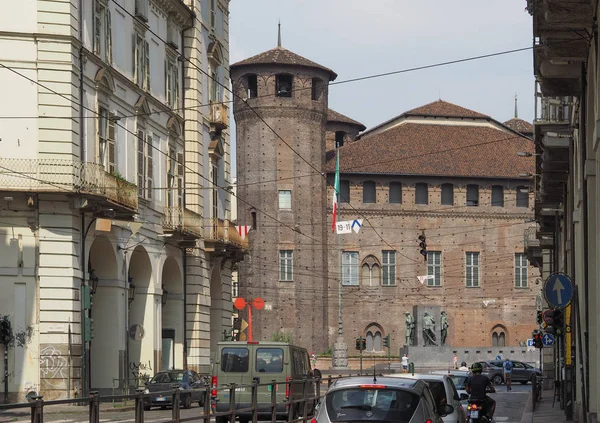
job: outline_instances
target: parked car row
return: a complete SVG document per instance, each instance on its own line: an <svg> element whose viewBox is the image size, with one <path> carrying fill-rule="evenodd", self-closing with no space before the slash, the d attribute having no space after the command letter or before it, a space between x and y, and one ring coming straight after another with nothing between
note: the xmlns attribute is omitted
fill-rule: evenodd
<svg viewBox="0 0 600 423"><path fill-rule="evenodd" d="M525 384L532 381L534 373L540 376L542 375L541 370L529 364L518 361L511 360L513 364L512 374L511 378L513 382L519 382ZM492 361L479 362L482 366L483 369L482 374L488 376L494 385L500 385L504 383L504 378L503 365L504 361L500 360L490 360Z"/></svg>

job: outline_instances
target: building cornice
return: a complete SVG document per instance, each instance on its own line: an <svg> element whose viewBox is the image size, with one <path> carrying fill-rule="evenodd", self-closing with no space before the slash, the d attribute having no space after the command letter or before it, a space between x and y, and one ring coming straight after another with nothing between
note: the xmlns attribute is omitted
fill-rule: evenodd
<svg viewBox="0 0 600 423"><path fill-rule="evenodd" d="M168 16L173 19L176 24L181 27L185 27L190 25L191 21L195 15L193 11L181 0L152 0L156 7Z"/></svg>
<svg viewBox="0 0 600 423"><path fill-rule="evenodd" d="M344 208L343 206L339 209L342 216L350 213L361 216L374 217L407 216L441 218L470 218L481 219L512 220L524 220L533 218L534 212L526 213L493 213L487 211L478 213L457 211L429 210L374 210L355 208ZM328 215L332 213L332 209L328 207L327 211Z"/></svg>

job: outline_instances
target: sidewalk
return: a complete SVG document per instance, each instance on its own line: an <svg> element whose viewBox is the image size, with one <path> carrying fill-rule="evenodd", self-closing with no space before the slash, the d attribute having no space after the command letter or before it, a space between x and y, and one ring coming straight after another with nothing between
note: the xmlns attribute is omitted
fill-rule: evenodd
<svg viewBox="0 0 600 423"><path fill-rule="evenodd" d="M44 415L63 414L82 414L88 412L88 405L81 406L66 404L60 405L48 405L43 408ZM0 423L4 423L11 422L15 420L22 420L31 415L31 409L26 407L27 408L22 408L7 410L0 410ZM121 412L132 411L135 407L133 401L129 401L126 406L124 403L100 403L100 412Z"/></svg>
<svg viewBox="0 0 600 423"><path fill-rule="evenodd" d="M531 392L522 418L521 423L544 423L548 422L557 423L563 423L567 422L564 412L565 411L560 409L560 404L557 400L552 408L554 390L544 390L542 393L542 400L536 404L536 408L534 412L532 412L532 396Z"/></svg>

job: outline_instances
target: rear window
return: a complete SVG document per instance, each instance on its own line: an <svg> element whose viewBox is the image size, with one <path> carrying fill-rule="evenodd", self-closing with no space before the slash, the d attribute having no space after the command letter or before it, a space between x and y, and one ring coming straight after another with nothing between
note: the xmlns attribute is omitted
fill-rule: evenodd
<svg viewBox="0 0 600 423"><path fill-rule="evenodd" d="M283 350L280 348L258 348L256 354L256 361L255 365L256 371L263 373L281 373L283 370Z"/></svg>
<svg viewBox="0 0 600 423"><path fill-rule="evenodd" d="M465 388L465 383L467 379L467 376L455 375L451 375L450 377L457 389L462 390L466 389Z"/></svg>
<svg viewBox="0 0 600 423"><path fill-rule="evenodd" d="M184 373L182 372L163 372L155 375L150 381L151 384L178 382L183 381Z"/></svg>
<svg viewBox="0 0 600 423"><path fill-rule="evenodd" d="M419 403L419 396L411 392L389 388L360 388L359 387L333 391L327 394L326 399L327 412L331 421L391 421L399 423L409 422L413 415Z"/></svg>
<svg viewBox="0 0 600 423"><path fill-rule="evenodd" d="M426 381L434 398L435 402L437 406L438 410L441 409L441 406L448 404L444 385L442 381Z"/></svg>
<svg viewBox="0 0 600 423"><path fill-rule="evenodd" d="M231 372L240 373L247 372L249 367L249 350L246 348L241 348L230 347L226 348L223 348L221 354L221 371L226 372Z"/></svg>

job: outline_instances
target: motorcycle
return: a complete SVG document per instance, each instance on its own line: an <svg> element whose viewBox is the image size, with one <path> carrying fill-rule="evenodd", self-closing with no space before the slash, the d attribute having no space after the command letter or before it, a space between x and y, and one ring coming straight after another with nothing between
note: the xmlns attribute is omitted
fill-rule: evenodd
<svg viewBox="0 0 600 423"><path fill-rule="evenodd" d="M494 420L484 413L484 403L482 400L478 400L470 399L467 406L467 418L466 423L492 423Z"/></svg>

